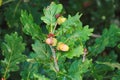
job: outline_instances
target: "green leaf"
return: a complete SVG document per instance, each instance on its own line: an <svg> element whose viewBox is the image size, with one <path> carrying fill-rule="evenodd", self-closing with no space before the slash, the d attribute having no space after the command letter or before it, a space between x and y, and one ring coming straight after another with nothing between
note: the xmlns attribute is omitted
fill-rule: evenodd
<svg viewBox="0 0 120 80"><path fill-rule="evenodd" d="M83 29L82 28L82 22L78 19L80 19L81 15L80 16L78 12L75 16L70 16L69 14L68 18L60 27L56 32L60 35L59 36L70 33L72 33L74 31Z"/></svg>
<svg viewBox="0 0 120 80"><path fill-rule="evenodd" d="M116 25L112 24L109 29L104 29L102 36L98 38L95 40L95 44L91 47L89 49L91 52L92 53L96 55L102 52L105 48L106 47L113 47L117 45L117 43L120 39L118 36L119 31L120 33L120 27L119 29Z"/></svg>
<svg viewBox="0 0 120 80"><path fill-rule="evenodd" d="M51 6L49 6L43 10L44 14L43 18L42 16L41 19L42 20L48 25L54 26L56 22L55 14L56 16L56 14L60 14L62 10L62 8L63 8L61 4L56 4L53 2L49 5Z"/></svg>
<svg viewBox="0 0 120 80"><path fill-rule="evenodd" d="M63 55L70 59L72 59L74 57L80 57L78 56L83 55L84 51L83 53L83 46L77 46L79 47L75 48L69 52L65 53L65 55Z"/></svg>
<svg viewBox="0 0 120 80"><path fill-rule="evenodd" d="M120 44L118 44L117 47L120 48Z"/></svg>
<svg viewBox="0 0 120 80"><path fill-rule="evenodd" d="M43 75L38 74L34 74L34 78L36 79L37 77L37 80L51 80L47 78Z"/></svg>
<svg viewBox="0 0 120 80"><path fill-rule="evenodd" d="M78 40L84 42L88 40L89 38L90 35L91 37L93 30L94 29L89 29L88 25L82 28L84 29L81 30L76 30L73 34L68 37L67 41L68 45L70 42L76 42L77 41L78 43Z"/></svg>
<svg viewBox="0 0 120 80"><path fill-rule="evenodd" d="M68 71L68 74L71 76L72 80L82 80L82 75L88 71L90 66L92 65L92 60L87 60L86 58L85 62L82 62L82 60L77 60L72 63Z"/></svg>
<svg viewBox="0 0 120 80"><path fill-rule="evenodd" d="M31 80L32 79L33 80L35 72L36 73L38 73L39 65L37 62L29 63L25 62L22 66L22 70L20 74L22 78L21 80Z"/></svg>
<svg viewBox="0 0 120 80"><path fill-rule="evenodd" d="M87 25L83 27L82 24L82 22L78 19L82 16L77 13L76 15L71 17L70 14L67 20L61 25L63 26L59 26L61 27L57 30L56 29L56 33L58 40L67 44L69 44L69 46L74 47L74 46L77 42L77 44L82 44L82 43L87 41L89 38L89 36L91 36L93 31L94 30L88 27L90 26Z"/></svg>
<svg viewBox="0 0 120 80"><path fill-rule="evenodd" d="M100 55L97 59L97 61L108 62L116 62L118 57L117 53L114 52L116 51L112 51L107 54L105 53L107 55Z"/></svg>
<svg viewBox="0 0 120 80"><path fill-rule="evenodd" d="M39 42L41 41L36 40L34 45L33 43L32 46L32 47L35 53L36 54L32 54L32 56L33 56L37 59L43 60L44 61L50 58L50 53L47 51L49 51L44 43Z"/></svg>
<svg viewBox="0 0 120 80"><path fill-rule="evenodd" d="M109 37L109 42L108 47L112 47L116 46L118 41L120 41L120 37L118 36L120 32L120 28L116 25L115 24L111 24L110 26L109 33L110 39Z"/></svg>
<svg viewBox="0 0 120 80"><path fill-rule="evenodd" d="M2 2L4 1L0 0L0 6L2 6Z"/></svg>
<svg viewBox="0 0 120 80"><path fill-rule="evenodd" d="M36 39L42 39L43 35L42 36L42 32L39 26L40 25L38 25L34 23L32 15L27 13L26 11L21 11L21 19L20 17L21 23L22 23L24 27L23 28L24 33L26 33L28 35L32 36L33 40L34 39L38 38Z"/></svg>
<svg viewBox="0 0 120 80"><path fill-rule="evenodd" d="M83 40L81 41L86 41L90 38L88 37L91 36L93 31L93 29L89 29L89 26L87 25L85 26L84 26L82 30L81 30L79 34L81 39Z"/></svg>
<svg viewBox="0 0 120 80"><path fill-rule="evenodd" d="M95 62L99 64L104 64L114 69L117 68L120 70L120 64L118 63L105 62L101 62L97 61Z"/></svg>
<svg viewBox="0 0 120 80"><path fill-rule="evenodd" d="M77 28L79 27L81 30L82 24L81 20L80 22L80 17L83 15L78 13L74 16L70 16L69 14L67 21L65 21L62 25L63 27L64 25L64 27L69 29L70 27Z"/></svg>
<svg viewBox="0 0 120 80"><path fill-rule="evenodd" d="M2 53L5 58L3 58L5 59L1 61L2 70L3 76L4 78L8 78L8 76L9 72L13 71L17 71L19 68L18 64L26 59L26 56L21 53L25 50L25 43L22 42L22 37L21 36L19 37L17 33L12 33L14 34L8 35L9 34L5 35L5 42L2 43Z"/></svg>
<svg viewBox="0 0 120 80"><path fill-rule="evenodd" d="M120 70L117 70L119 71L115 71L117 72L113 75L112 80L119 80L120 78L119 74L120 76Z"/></svg>

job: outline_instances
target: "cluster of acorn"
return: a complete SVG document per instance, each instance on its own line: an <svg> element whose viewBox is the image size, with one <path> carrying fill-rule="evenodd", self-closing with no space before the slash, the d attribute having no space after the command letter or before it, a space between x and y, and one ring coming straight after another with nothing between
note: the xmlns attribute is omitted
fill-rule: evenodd
<svg viewBox="0 0 120 80"><path fill-rule="evenodd" d="M64 51L68 51L69 50L69 46L66 44L62 42L58 42L57 39L56 39L54 34L53 33L49 33L47 36L47 38L45 42L46 42L46 44L53 46L57 46L57 50ZM60 25L64 22L66 21L66 17L65 19L62 15L61 17L59 14L55 16L57 19L57 24Z"/></svg>
<svg viewBox="0 0 120 80"><path fill-rule="evenodd" d="M69 46L66 44L62 42L58 42L57 44L57 39L53 36L55 35L51 33L47 35L49 36L48 37L45 42L46 42L46 44L53 46L57 46L57 50L64 51L68 51L69 50Z"/></svg>

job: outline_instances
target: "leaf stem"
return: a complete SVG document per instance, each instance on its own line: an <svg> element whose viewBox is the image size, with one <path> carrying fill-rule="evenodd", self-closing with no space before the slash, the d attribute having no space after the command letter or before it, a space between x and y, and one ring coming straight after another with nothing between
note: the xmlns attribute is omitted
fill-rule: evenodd
<svg viewBox="0 0 120 80"><path fill-rule="evenodd" d="M93 34L90 36L97 38L101 37L102 36L97 34Z"/></svg>
<svg viewBox="0 0 120 80"><path fill-rule="evenodd" d="M54 49L50 44L50 46L52 53L52 54L54 61L55 68L58 73L59 71L59 67L57 61L56 54Z"/></svg>
<svg viewBox="0 0 120 80"><path fill-rule="evenodd" d="M22 0L19 0L19 1L16 6L14 12L13 17L14 17L17 10Z"/></svg>
<svg viewBox="0 0 120 80"><path fill-rule="evenodd" d="M72 36L68 38L63 42L66 43L67 41L67 44L69 40L74 38L76 36Z"/></svg>
<svg viewBox="0 0 120 80"><path fill-rule="evenodd" d="M6 76L8 71L11 60L12 53L12 51L9 59L8 64L5 70L5 74L4 72L3 78L5 78L5 80L6 80Z"/></svg>
<svg viewBox="0 0 120 80"><path fill-rule="evenodd" d="M57 26L57 23L56 23L53 30L53 35Z"/></svg>
<svg viewBox="0 0 120 80"><path fill-rule="evenodd" d="M86 53L84 51L82 62L84 62L86 58Z"/></svg>
<svg viewBox="0 0 120 80"><path fill-rule="evenodd" d="M59 74L63 75L69 78L70 79L72 78L68 75L63 73L64 72L59 72Z"/></svg>
<svg viewBox="0 0 120 80"><path fill-rule="evenodd" d="M52 28L53 28L51 23L50 27L50 31L52 34Z"/></svg>
<svg viewBox="0 0 120 80"><path fill-rule="evenodd" d="M28 72L27 79L28 80L29 80L30 72Z"/></svg>
<svg viewBox="0 0 120 80"><path fill-rule="evenodd" d="M14 0L8 0L2 3L4 4L1 5L4 5L13 1L16 1Z"/></svg>

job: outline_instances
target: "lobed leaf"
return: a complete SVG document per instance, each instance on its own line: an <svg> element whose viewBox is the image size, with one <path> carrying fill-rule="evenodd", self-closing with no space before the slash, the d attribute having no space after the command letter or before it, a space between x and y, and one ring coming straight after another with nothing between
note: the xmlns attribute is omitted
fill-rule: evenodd
<svg viewBox="0 0 120 80"><path fill-rule="evenodd" d="M32 54L32 56L37 56L35 58L39 59L44 61L50 58L50 54L48 50L47 49L46 45L45 44L40 42L41 41L36 40L34 45L33 43L32 46L32 47L35 53Z"/></svg>
<svg viewBox="0 0 120 80"><path fill-rule="evenodd" d="M66 53L65 54L66 57L70 59L72 59L74 57L80 57L81 54L82 56L84 52L82 51L84 50L83 47L84 46L77 46L79 47L75 48L72 50Z"/></svg>
<svg viewBox="0 0 120 80"><path fill-rule="evenodd" d="M51 6L49 6L43 10L44 14L43 18L42 16L41 19L42 20L48 25L54 26L56 24L56 20L55 16L56 14L60 14L62 10L62 8L63 8L61 4L56 4L53 2L49 5Z"/></svg>
<svg viewBox="0 0 120 80"><path fill-rule="evenodd" d="M36 79L37 77L37 80L51 80L47 78L43 75L38 74L34 74L34 78Z"/></svg>
<svg viewBox="0 0 120 80"><path fill-rule="evenodd" d="M119 63L115 63L114 61L114 63L108 62L104 62L96 61L97 64L104 64L114 69L116 68L120 70L120 64Z"/></svg>
<svg viewBox="0 0 120 80"><path fill-rule="evenodd" d="M26 56L21 53L25 50L25 43L22 42L22 37L21 36L19 37L17 33L14 33L10 35L6 34L5 37L5 42L3 42L2 47L2 53L5 58L1 62L2 66L1 64L2 68L2 73L4 78L7 78L9 74L9 72L13 71L17 71L19 68L18 64L26 59Z"/></svg>
<svg viewBox="0 0 120 80"><path fill-rule="evenodd" d="M21 11L21 15L20 19L22 24L23 24L24 27L23 28L24 33L26 33L28 35L32 36L33 39L41 39L41 37L43 37L41 29L42 28L38 27L40 26L34 23L32 15L27 13L26 11Z"/></svg>
<svg viewBox="0 0 120 80"><path fill-rule="evenodd" d="M87 58L85 62L82 62L82 60L76 60L73 62L68 70L68 74L71 76L72 80L82 80L82 75L88 71L89 71L89 67L92 65L92 60L87 60Z"/></svg>
<svg viewBox="0 0 120 80"><path fill-rule="evenodd" d="M102 36L100 37L95 40L95 44L90 48L89 48L91 52L92 53L96 55L102 52L105 48L106 47L113 47L117 45L117 41L118 43L120 39L118 35L118 34L120 31L120 30L116 25L112 24L109 29L104 29Z"/></svg>
<svg viewBox="0 0 120 80"><path fill-rule="evenodd" d="M76 15L71 17L70 14L67 20L61 25L63 26L59 26L61 27L57 30L56 31L58 37L57 37L60 41L65 43L68 44L70 45L68 46L74 47L74 46L77 42L77 45L87 41L89 38L89 36L91 36L93 31L94 30L88 27L90 26L87 25L83 27L82 24L82 22L78 19L82 16L77 13Z"/></svg>
<svg viewBox="0 0 120 80"><path fill-rule="evenodd" d="M60 35L59 36L66 34L72 33L74 31L83 29L82 28L82 22L78 19L80 19L81 15L80 16L78 12L75 16L70 16L69 14L68 18L60 27L56 32Z"/></svg>
<svg viewBox="0 0 120 80"><path fill-rule="evenodd" d="M37 73L38 73L39 68L39 64L37 62L29 63L25 62L22 66L22 70L23 69L20 74L22 78L21 80L31 80L32 79L33 80L34 78L34 74Z"/></svg>

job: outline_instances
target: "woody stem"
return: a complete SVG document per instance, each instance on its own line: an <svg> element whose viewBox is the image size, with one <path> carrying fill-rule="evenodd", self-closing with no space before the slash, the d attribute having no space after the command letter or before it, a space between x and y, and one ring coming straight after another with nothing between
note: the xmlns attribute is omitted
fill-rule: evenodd
<svg viewBox="0 0 120 80"><path fill-rule="evenodd" d="M51 51L52 51L52 55L54 60L54 65L57 72L59 72L59 67L57 62L56 55L54 48L50 45Z"/></svg>

